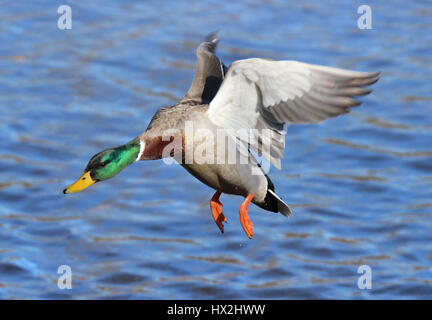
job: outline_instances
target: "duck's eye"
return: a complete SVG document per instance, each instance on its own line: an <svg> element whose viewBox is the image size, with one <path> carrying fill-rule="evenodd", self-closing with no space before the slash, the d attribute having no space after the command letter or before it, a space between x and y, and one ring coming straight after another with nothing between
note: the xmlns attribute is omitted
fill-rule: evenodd
<svg viewBox="0 0 432 320"><path fill-rule="evenodd" d="M86 180L86 177L82 177L82 180Z"/></svg>
<svg viewBox="0 0 432 320"><path fill-rule="evenodd" d="M99 166L104 167L106 166L106 163L100 163L102 164Z"/></svg>

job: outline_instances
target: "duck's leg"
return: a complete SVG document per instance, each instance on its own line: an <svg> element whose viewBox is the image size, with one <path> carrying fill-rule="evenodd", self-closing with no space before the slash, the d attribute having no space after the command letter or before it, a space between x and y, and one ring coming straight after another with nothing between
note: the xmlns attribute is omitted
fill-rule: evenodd
<svg viewBox="0 0 432 320"><path fill-rule="evenodd" d="M221 222L227 222L227 220L223 214L222 211L222 204L219 200L221 193L220 191L216 191L216 193L215 193L210 201L210 206L213 218L222 233L224 233L224 226Z"/></svg>
<svg viewBox="0 0 432 320"><path fill-rule="evenodd" d="M248 207L251 201L254 197L254 193L252 193L247 196L241 205L239 209L240 215L240 221L243 228L250 240L252 238L253 234L253 225L248 215Z"/></svg>

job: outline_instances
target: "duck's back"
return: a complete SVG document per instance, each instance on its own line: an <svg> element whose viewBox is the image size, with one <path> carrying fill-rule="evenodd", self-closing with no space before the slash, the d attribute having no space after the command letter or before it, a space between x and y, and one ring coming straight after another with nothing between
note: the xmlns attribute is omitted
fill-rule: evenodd
<svg viewBox="0 0 432 320"><path fill-rule="evenodd" d="M158 110L154 115L151 120L146 130L145 134L148 135L161 136L167 133L167 130L176 129L180 130L184 130L186 122L191 119L192 114L196 112L203 113L207 111L208 105L186 103L181 103L176 105L167 107L163 107Z"/></svg>

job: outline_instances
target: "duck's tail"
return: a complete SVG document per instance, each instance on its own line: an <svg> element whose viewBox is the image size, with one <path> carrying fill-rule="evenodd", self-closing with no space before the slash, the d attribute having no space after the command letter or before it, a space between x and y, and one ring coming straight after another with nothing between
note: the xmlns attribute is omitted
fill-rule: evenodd
<svg viewBox="0 0 432 320"><path fill-rule="evenodd" d="M283 215L285 216L289 216L292 213L290 208L289 207L274 191L269 189L267 192L266 196L266 200L269 197L274 204L274 212L279 212Z"/></svg>
<svg viewBox="0 0 432 320"><path fill-rule="evenodd" d="M267 192L263 203L257 203L257 205L266 210L273 212L279 212L283 215L288 217L291 213L291 211L288 205L276 194L274 190L274 186L272 182L266 174L267 181L268 183Z"/></svg>

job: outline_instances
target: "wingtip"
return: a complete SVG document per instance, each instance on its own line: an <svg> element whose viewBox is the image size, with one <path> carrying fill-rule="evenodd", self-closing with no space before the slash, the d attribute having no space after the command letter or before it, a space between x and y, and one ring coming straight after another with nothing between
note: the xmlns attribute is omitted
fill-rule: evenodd
<svg viewBox="0 0 432 320"><path fill-rule="evenodd" d="M371 85L377 82L380 78L380 74L379 71L376 75L370 78L370 82L366 85Z"/></svg>
<svg viewBox="0 0 432 320"><path fill-rule="evenodd" d="M375 83L380 79L381 73L382 72L369 72L368 74L367 72L365 79L367 79L366 84L366 85L370 85Z"/></svg>
<svg viewBox="0 0 432 320"><path fill-rule="evenodd" d="M201 43L198 47L197 52L207 52L214 53L218 44L220 39L218 35L218 32L213 32L206 37L204 42Z"/></svg>
<svg viewBox="0 0 432 320"><path fill-rule="evenodd" d="M205 41L208 42L218 43L220 39L219 35L219 31L217 30L216 30L212 32L205 37Z"/></svg>

